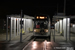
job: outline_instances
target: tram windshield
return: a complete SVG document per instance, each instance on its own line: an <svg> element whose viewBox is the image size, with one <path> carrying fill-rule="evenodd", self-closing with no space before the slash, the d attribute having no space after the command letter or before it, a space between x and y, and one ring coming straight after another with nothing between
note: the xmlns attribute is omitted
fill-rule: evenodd
<svg viewBox="0 0 75 50"><path fill-rule="evenodd" d="M48 28L48 21L36 21L35 24L34 28L44 28L44 29Z"/></svg>

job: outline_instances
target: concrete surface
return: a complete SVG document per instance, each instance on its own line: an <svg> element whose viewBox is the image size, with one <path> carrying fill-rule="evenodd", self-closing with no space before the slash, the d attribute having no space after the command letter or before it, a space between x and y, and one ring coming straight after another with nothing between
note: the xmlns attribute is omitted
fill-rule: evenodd
<svg viewBox="0 0 75 50"><path fill-rule="evenodd" d="M0 50L22 50L30 41L29 40L33 34L34 33L29 33L27 34L22 36L23 40L22 38L23 42L21 44L20 41L20 36L17 36L11 39L13 40L9 41L5 41L5 35L0 35L1 40L0 38L1 42L0 40ZM73 43L66 42L63 40L65 40L62 35L61 37L60 34L56 32L55 31L56 36L55 37L55 43L53 40L53 35L51 33L51 41L50 44L51 42L50 47L50 48L46 48L49 49L51 48L52 49L51 46L52 43L53 48L56 47L60 47L58 46L63 47L68 47L66 46L71 47L73 47L72 43L73 45ZM38 46L41 45L39 46L44 45L42 43L44 42L38 42ZM40 43L40 44L39 45L39 43ZM75 45L74 44L74 46L75 46ZM30 45L30 47L31 47L31 46ZM49 47L49 46L48 45L48 47ZM41 48L40 47L40 49L41 49Z"/></svg>

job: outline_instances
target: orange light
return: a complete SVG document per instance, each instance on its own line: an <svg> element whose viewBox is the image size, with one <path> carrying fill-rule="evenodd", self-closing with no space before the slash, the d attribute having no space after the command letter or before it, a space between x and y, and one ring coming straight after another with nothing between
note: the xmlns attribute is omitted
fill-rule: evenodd
<svg viewBox="0 0 75 50"><path fill-rule="evenodd" d="M37 15L37 20L39 18Z"/></svg>
<svg viewBox="0 0 75 50"><path fill-rule="evenodd" d="M36 32L35 28L34 31L35 32Z"/></svg>
<svg viewBox="0 0 75 50"><path fill-rule="evenodd" d="M40 17L40 19L44 19L44 17Z"/></svg>
<svg viewBox="0 0 75 50"><path fill-rule="evenodd" d="M48 32L48 30L45 31Z"/></svg>
<svg viewBox="0 0 75 50"><path fill-rule="evenodd" d="M16 18L16 20L17 20L17 19Z"/></svg>

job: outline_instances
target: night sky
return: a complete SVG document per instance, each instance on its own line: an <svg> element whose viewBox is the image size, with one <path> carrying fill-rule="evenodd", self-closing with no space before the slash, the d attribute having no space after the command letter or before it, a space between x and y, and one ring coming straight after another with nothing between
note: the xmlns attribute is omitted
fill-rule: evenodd
<svg viewBox="0 0 75 50"><path fill-rule="evenodd" d="M52 17L56 12L57 14L57 3L58 5L58 12L59 12L63 13L64 7L64 0L54 0L50 1L52 0L46 1L37 1L39 0L35 1L37 0L33 1L28 1L30 0L26 1L1 1L0 4L0 18L4 18L5 20L6 16L7 15L16 14L20 14L22 8L24 14L31 16L33 16L37 14L41 14L39 13L44 14L46 14L50 16L52 19ZM67 0L66 7L66 15L75 15L75 3L74 5L75 2L72 0Z"/></svg>

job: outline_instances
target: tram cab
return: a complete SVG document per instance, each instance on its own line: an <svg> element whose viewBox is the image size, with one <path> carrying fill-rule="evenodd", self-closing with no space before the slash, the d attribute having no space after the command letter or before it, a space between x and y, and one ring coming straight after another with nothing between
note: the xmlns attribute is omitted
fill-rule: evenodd
<svg viewBox="0 0 75 50"><path fill-rule="evenodd" d="M50 36L50 18L47 16L35 16L34 23L34 31L33 36L37 36L46 37Z"/></svg>

